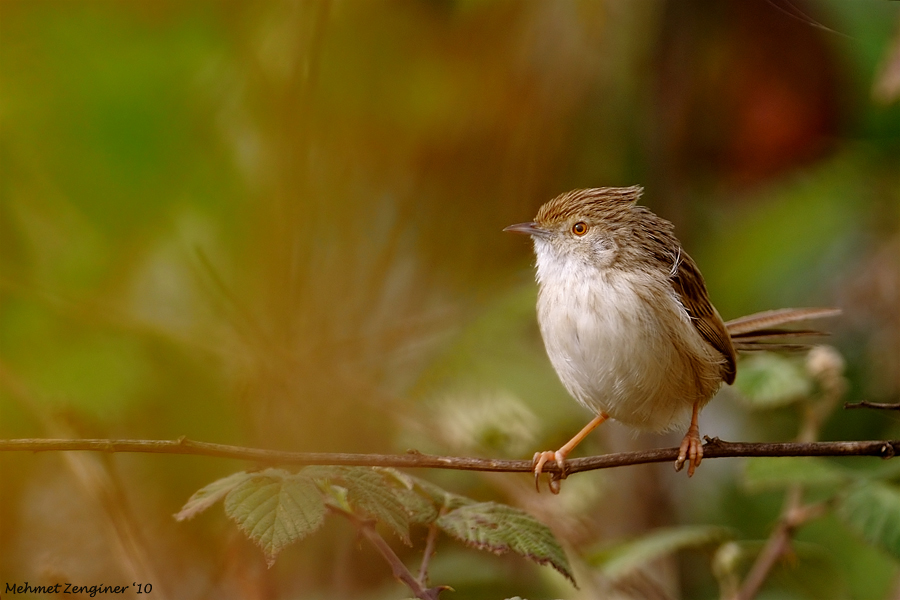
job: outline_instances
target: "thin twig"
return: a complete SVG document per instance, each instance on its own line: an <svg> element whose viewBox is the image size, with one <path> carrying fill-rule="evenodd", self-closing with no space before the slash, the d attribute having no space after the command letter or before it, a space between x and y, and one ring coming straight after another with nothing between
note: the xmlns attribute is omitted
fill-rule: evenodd
<svg viewBox="0 0 900 600"><path fill-rule="evenodd" d="M20 439L0 440L0 451L27 451L34 452L57 451L130 452L209 456L253 461L260 464L297 465L337 465L409 468L429 468L497 472L533 472L532 460L510 460L430 455L410 451L405 454L363 454L292 452L261 449L196 441L181 438L176 440L51 439ZM732 457L825 456L872 456L890 459L900 448L900 440L844 441L829 442L735 443L707 437L704 447L704 459ZM675 461L679 451L678 447L652 450L615 453L567 460L566 474L631 465ZM544 467L545 472L552 473L560 471L556 463L548 462Z"/></svg>
<svg viewBox="0 0 900 600"><path fill-rule="evenodd" d="M788 549L795 530L799 524L791 519L791 515L795 513L802 503L802 486L793 486L788 491L781 518L767 540L762 550L755 561L733 600L752 600L758 593L775 564Z"/></svg>
<svg viewBox="0 0 900 600"><path fill-rule="evenodd" d="M788 488L778 522L732 600L754 600L777 562L789 551L793 537L797 529L810 520L824 515L828 509L824 503L804 504L805 487L797 482ZM817 442L822 426L846 390L846 381L842 374L843 362L836 353L832 356L828 349L822 349L825 353L813 359L813 350L808 357L807 367L820 382L823 392L817 399L811 398L799 406L802 416L797 438L798 443L813 444ZM817 366L810 366L815 362ZM823 363L827 368L822 368Z"/></svg>
<svg viewBox="0 0 900 600"><path fill-rule="evenodd" d="M816 504L802 505L802 486L795 486L789 490L786 501L783 516L778 523L744 581L741 588L732 600L752 600L756 596L777 562L789 549L794 533L800 526L813 519L823 516L827 511L826 505L820 503Z"/></svg>
<svg viewBox="0 0 900 600"><path fill-rule="evenodd" d="M435 547L439 531L436 520L430 523L424 551L418 575L418 579L422 585L427 585L427 574L430 560L435 551ZM439 517L446 513L447 507L443 506L440 511Z"/></svg>
<svg viewBox="0 0 900 600"><path fill-rule="evenodd" d="M406 585L420 600L438 600L440 592L448 588L444 586L433 588L428 588L417 579L413 575L402 561L375 528L374 522L361 519L355 515L330 505L331 510L345 517L352 522L357 529L378 551L391 567L394 577Z"/></svg>
<svg viewBox="0 0 900 600"><path fill-rule="evenodd" d="M846 409L856 409L863 408L885 410L900 410L900 404L896 403L878 403L866 401L861 401L857 403L845 403L843 407Z"/></svg>

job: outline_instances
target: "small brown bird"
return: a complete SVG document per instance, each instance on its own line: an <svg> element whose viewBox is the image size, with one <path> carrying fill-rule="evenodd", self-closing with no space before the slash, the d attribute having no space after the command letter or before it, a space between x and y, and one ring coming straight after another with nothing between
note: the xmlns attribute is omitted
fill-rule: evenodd
<svg viewBox="0 0 900 600"><path fill-rule="evenodd" d="M722 382L732 384L736 374L736 349L784 348L784 344L765 344L786 334L772 327L799 320L835 315L836 309L790 309L766 312L725 323L711 303L700 271L673 234L673 225L635 202L641 197L642 187L578 189L559 196L540 207L535 221L510 226L503 230L528 234L534 242L539 290L537 316L548 355L563 385L578 402L598 415L561 449L534 454L536 484L546 462L555 459L562 473L551 478L550 491L559 492L559 480L565 476L565 458L588 433L609 418L642 430L665 431L689 422L675 466L679 471L687 460L691 476L704 456L697 423L700 410L715 395Z"/></svg>

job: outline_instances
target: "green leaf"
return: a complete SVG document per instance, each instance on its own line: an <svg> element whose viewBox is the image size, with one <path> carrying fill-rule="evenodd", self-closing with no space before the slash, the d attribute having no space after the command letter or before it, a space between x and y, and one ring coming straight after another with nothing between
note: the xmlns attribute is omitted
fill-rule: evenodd
<svg viewBox="0 0 900 600"><path fill-rule="evenodd" d="M628 575L650 562L683 549L700 547L720 543L733 537L732 531L722 527L699 525L656 529L641 537L612 546L594 554L588 558L590 563L601 566L604 573L612 579L617 579Z"/></svg>
<svg viewBox="0 0 900 600"><path fill-rule="evenodd" d="M762 409L778 407L789 404L810 395L812 388L810 379L799 362L795 359L772 353L760 353L743 358L740 363L736 380L734 385L751 407Z"/></svg>
<svg viewBox="0 0 900 600"><path fill-rule="evenodd" d="M464 505L439 517L436 522L444 532L470 546L500 554L512 551L538 563L551 565L574 584L574 577L564 551L555 538L549 528L530 515L516 508L492 502L483 502Z"/></svg>
<svg viewBox="0 0 900 600"><path fill-rule="evenodd" d="M339 507L350 512L361 512L362 516L379 520L389 526L408 543L408 531L409 523L426 525L436 520L441 504L423 489L426 484L446 495L453 495L431 484L393 468L367 467L347 467L337 466L329 467L315 466L306 468L302 471L325 485L330 487ZM396 503L379 493L371 494L376 491L371 486L386 488ZM396 514L397 502L401 506L405 516ZM367 507L367 498L376 504ZM354 490L351 498L350 489Z"/></svg>
<svg viewBox="0 0 900 600"><path fill-rule="evenodd" d="M409 532L410 516L404 503L399 497L405 493L412 493L408 489L396 487L380 472L370 467L334 467L335 476L331 477L330 482L344 487L347 491L346 499L354 513L364 518L372 519L387 526L399 536L404 543L410 545Z"/></svg>
<svg viewBox="0 0 900 600"><path fill-rule="evenodd" d="M305 467L299 472L316 481L325 483L333 481L340 481L343 475L343 471L346 467L339 466L317 465Z"/></svg>
<svg viewBox="0 0 900 600"><path fill-rule="evenodd" d="M452 510L470 504L474 504L475 501L467 497L450 492L426 480L407 475L414 487L431 500L438 509Z"/></svg>
<svg viewBox="0 0 900 600"><path fill-rule="evenodd" d="M900 489L880 482L860 482L839 499L837 515L849 528L857 532L868 542L889 552L895 557L900 557Z"/></svg>
<svg viewBox="0 0 900 600"><path fill-rule="evenodd" d="M404 507L411 522L420 525L428 525L438 517L438 509L429 497L425 497L416 491L415 478L394 468L380 468L376 467L375 470L383 474L386 479L400 485L396 490L398 499Z"/></svg>
<svg viewBox="0 0 900 600"><path fill-rule="evenodd" d="M181 521L189 519L202 512L221 499L236 486L253 475L246 472L239 472L213 482L202 488L192 495L181 510L173 516L177 521Z"/></svg>
<svg viewBox="0 0 900 600"><path fill-rule="evenodd" d="M322 525L326 509L321 492L314 481L302 473L294 474L278 469L267 469L247 479L232 489L225 498L225 513L234 520L242 531L263 549L270 568L284 547L307 536Z"/></svg>
<svg viewBox="0 0 900 600"><path fill-rule="evenodd" d="M743 484L752 492L775 489L782 489L795 484L801 484L808 487L837 487L846 483L851 476L846 470L826 460L816 457L756 457L748 460L745 464L743 475Z"/></svg>

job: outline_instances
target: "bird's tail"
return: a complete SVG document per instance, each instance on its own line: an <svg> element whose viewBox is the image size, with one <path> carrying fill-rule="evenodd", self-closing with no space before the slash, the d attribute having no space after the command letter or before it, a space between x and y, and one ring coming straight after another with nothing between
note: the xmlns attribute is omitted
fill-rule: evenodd
<svg viewBox="0 0 900 600"><path fill-rule="evenodd" d="M742 317L726 322L725 325L730 335L735 349L739 351L782 350L800 350L810 347L810 343L784 341L798 338L826 336L827 332L810 329L786 329L781 326L801 321L831 317L841 314L841 310L836 308L789 308L762 312Z"/></svg>

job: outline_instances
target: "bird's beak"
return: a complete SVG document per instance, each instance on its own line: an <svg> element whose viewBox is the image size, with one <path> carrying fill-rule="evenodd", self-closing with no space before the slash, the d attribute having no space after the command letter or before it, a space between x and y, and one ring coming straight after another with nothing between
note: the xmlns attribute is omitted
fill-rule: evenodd
<svg viewBox="0 0 900 600"><path fill-rule="evenodd" d="M535 222L528 222L524 223L514 224L503 229L504 232L512 232L535 236L535 235L540 236L549 233L546 229L542 228Z"/></svg>

